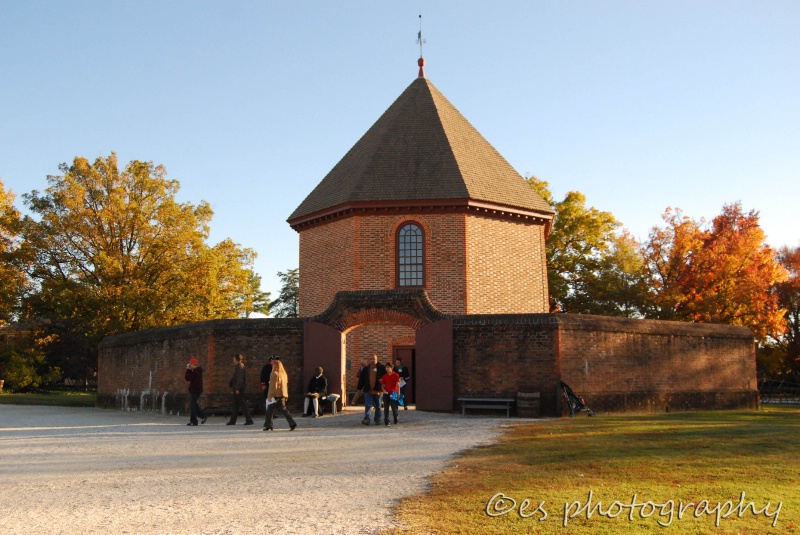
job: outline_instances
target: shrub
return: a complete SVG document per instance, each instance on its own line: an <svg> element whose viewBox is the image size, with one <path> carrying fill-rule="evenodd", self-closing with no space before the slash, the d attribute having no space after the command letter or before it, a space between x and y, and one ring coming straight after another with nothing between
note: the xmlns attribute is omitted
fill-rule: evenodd
<svg viewBox="0 0 800 535"><path fill-rule="evenodd" d="M62 373L58 367L52 367L47 363L43 353L35 349L26 349L8 348L0 353L0 378L4 379L4 390L15 392L35 390L54 383L60 379Z"/></svg>

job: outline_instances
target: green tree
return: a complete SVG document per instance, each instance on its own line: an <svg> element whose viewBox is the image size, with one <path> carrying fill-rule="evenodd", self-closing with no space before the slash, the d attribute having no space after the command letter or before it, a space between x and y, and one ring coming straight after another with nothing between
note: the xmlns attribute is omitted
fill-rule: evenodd
<svg viewBox="0 0 800 535"><path fill-rule="evenodd" d="M262 292L261 287L262 277L251 271L248 276L247 293L240 296L237 307L244 312L244 317L249 317L253 313L259 313L268 316L270 313L270 303L271 292Z"/></svg>
<svg viewBox="0 0 800 535"><path fill-rule="evenodd" d="M248 284L254 253L228 240L211 247L207 243L212 212L207 202L196 205L176 202L179 182L166 179L165 169L150 162L132 161L123 169L118 168L116 155L112 153L108 158L98 158L92 164L84 158L75 158L71 166L60 165L62 175L47 177L49 186L43 194L34 191L24 196L26 204L38 219L28 216L23 219L23 249L30 260L30 275L37 284L36 291L24 301L29 318L39 318L39 325L52 326L62 339L66 336L73 342L85 338L91 351L105 335L206 319L245 316L246 311L239 305L250 291Z"/></svg>
<svg viewBox="0 0 800 535"><path fill-rule="evenodd" d="M652 309L652 294L649 283L648 274L641 250L641 245L626 230L612 239L611 249L600 256L594 271L586 273L576 284L574 296L570 298L572 311L583 313L609 316L642 318L648 316Z"/></svg>
<svg viewBox="0 0 800 535"><path fill-rule="evenodd" d="M20 256L19 245L19 236L21 219L19 211L14 207L15 196L10 190L6 190L1 179L0 182L0 326L11 321L16 317L20 299L28 284L26 274L22 267L23 262Z"/></svg>
<svg viewBox="0 0 800 535"><path fill-rule="evenodd" d="M279 318L294 318L298 317L299 305L299 267L285 271L276 273L282 282L281 290L278 298L270 304L274 317Z"/></svg>
<svg viewBox="0 0 800 535"><path fill-rule="evenodd" d="M531 177L526 180L553 208L555 212L553 224L546 246L547 266L551 311L558 311L578 313L594 310L593 296L589 293L603 283L600 278L603 261L609 262L608 257L617 239L615 232L620 225L611 213L598 210L593 207L587 208L585 196L577 191L568 192L562 201L554 201L548 182Z"/></svg>

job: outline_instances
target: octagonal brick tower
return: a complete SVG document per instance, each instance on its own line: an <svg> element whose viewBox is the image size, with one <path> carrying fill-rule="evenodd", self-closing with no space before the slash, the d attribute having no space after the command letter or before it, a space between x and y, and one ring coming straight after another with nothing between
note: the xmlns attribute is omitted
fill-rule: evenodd
<svg viewBox="0 0 800 535"><path fill-rule="evenodd" d="M300 235L300 317L310 317L325 311L338 291L424 288L435 307L448 314L487 314L548 312L548 297L544 242L552 222L553 210L437 89L421 73L293 212L287 221ZM389 340L373 341L374 351L389 352L399 336L389 336ZM401 337L413 345L413 332ZM367 338L387 338L375 332Z"/></svg>

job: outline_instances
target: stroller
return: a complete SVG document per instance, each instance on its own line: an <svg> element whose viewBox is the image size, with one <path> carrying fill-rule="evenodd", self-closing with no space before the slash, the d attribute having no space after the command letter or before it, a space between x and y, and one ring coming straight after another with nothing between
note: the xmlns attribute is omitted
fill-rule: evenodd
<svg viewBox="0 0 800 535"><path fill-rule="evenodd" d="M560 384L563 396L570 410L570 417L572 417L576 414L583 411L587 411L589 416L591 417L595 416L594 412L586 406L583 397L576 395L568 385L562 381Z"/></svg>

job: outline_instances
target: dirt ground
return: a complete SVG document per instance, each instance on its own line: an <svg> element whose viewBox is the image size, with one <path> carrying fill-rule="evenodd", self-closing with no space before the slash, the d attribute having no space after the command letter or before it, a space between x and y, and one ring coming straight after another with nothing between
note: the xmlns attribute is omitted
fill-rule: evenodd
<svg viewBox="0 0 800 535"><path fill-rule="evenodd" d="M509 420L401 410L398 426L362 426L363 407L317 419L297 417L299 427L291 433L284 419L277 418L274 432L262 432L263 417L253 426L226 426L224 417L211 417L205 425L187 428L188 417L97 409L0 405L0 533L7 534L239 534L262 533L301 534L345 534L370 533L394 524L390 511L399 498L424 490L428 477L443 467L458 451L492 441Z"/></svg>

